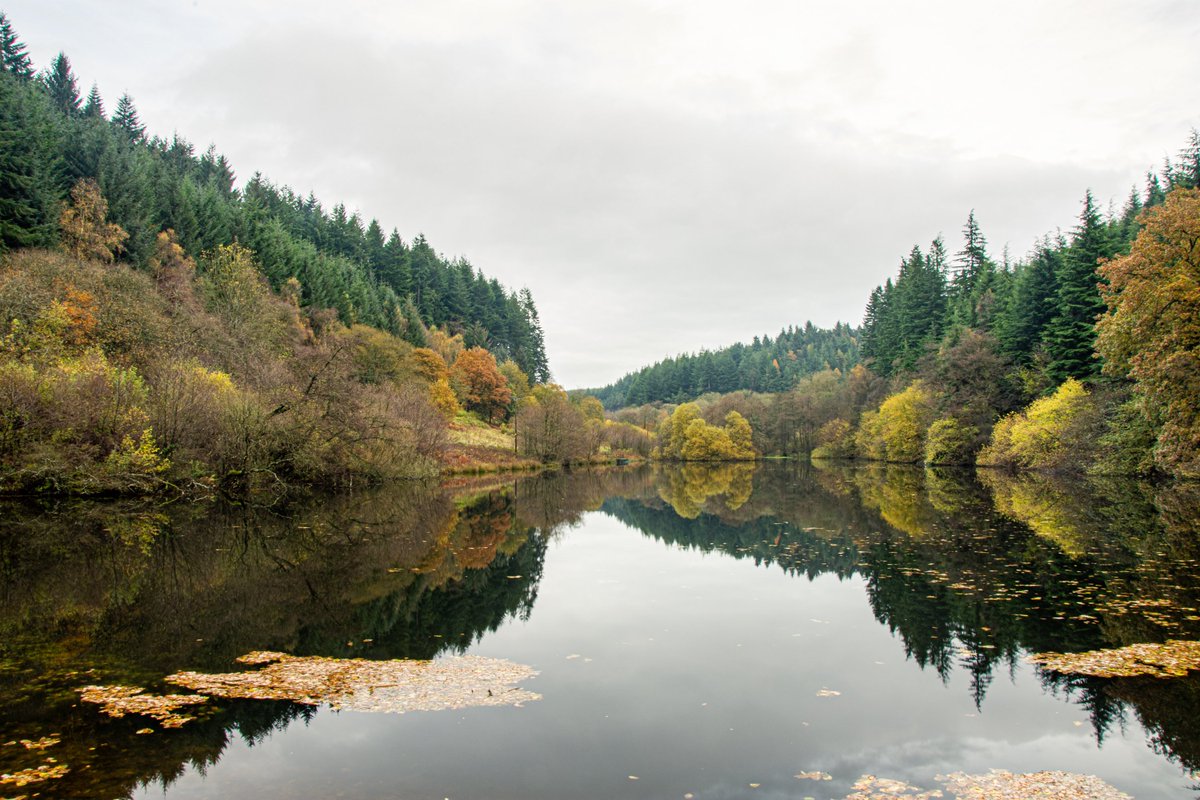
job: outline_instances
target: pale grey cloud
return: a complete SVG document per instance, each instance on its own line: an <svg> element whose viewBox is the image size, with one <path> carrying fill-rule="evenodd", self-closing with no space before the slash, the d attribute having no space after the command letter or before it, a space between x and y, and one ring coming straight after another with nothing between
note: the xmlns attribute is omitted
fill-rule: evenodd
<svg viewBox="0 0 1200 800"><path fill-rule="evenodd" d="M1041 233L1072 223L1085 188L1121 199L1143 171L1180 146L1200 107L1195 15L1181 2L860 3L842 7L780 0L741 7L715 2L497 2L485 0L351 4L338 10L317 2L57 3L55 8L23 0L6 8L41 64L64 48L87 84L95 78L109 97L130 90L152 130L217 144L244 177L256 170L330 203L342 201L410 237L422 230L442 251L463 256L507 285L529 285L538 300L555 375L567 385L597 385L669 353L718 346L800 322L858 321L867 294L912 246L942 232L956 250L960 225L974 207L997 254L1006 241L1020 255Z"/></svg>

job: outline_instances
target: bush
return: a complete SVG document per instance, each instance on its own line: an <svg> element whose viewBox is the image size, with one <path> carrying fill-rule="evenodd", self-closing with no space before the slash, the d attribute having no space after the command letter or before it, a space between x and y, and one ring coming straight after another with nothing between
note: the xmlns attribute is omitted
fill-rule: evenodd
<svg viewBox="0 0 1200 800"><path fill-rule="evenodd" d="M1078 381L1072 378L1063 383L1052 395L1035 401L1023 411L1007 415L996 424L989 444L980 451L976 461L978 465L1022 469L1061 471L1086 469L1102 426L1101 416L1087 389Z"/></svg>
<svg viewBox="0 0 1200 800"><path fill-rule="evenodd" d="M974 463L979 444L980 430L974 426L968 425L953 417L947 417L935 421L930 427L926 435L924 460L926 464L941 465L962 465Z"/></svg>
<svg viewBox="0 0 1200 800"><path fill-rule="evenodd" d="M849 459L855 457L855 444L852 425L846 420L837 418L827 422L821 426L817 433L817 445L812 452L812 458L821 459Z"/></svg>

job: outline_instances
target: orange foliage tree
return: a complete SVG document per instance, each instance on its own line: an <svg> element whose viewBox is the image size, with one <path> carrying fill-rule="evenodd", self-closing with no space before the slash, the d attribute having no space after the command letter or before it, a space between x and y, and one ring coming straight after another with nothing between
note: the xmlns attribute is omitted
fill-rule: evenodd
<svg viewBox="0 0 1200 800"><path fill-rule="evenodd" d="M1104 264L1099 270L1109 284L1101 289L1108 310L1098 325L1097 351L1106 359L1105 370L1111 374L1131 377L1152 423L1160 426L1154 454L1156 464L1170 473L1200 478L1200 189L1179 188L1168 194L1164 205L1147 211L1140 221L1144 224L1129 254Z"/></svg>
<svg viewBox="0 0 1200 800"><path fill-rule="evenodd" d="M497 421L505 415L512 397L512 393L492 354L482 347L473 347L462 352L455 361L450 371L450 382L459 400L468 410L475 411L489 421Z"/></svg>

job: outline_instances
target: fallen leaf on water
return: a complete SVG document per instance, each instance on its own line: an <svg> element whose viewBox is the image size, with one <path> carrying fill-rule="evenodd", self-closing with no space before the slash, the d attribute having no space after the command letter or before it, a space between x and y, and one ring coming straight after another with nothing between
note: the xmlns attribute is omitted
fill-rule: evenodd
<svg viewBox="0 0 1200 800"><path fill-rule="evenodd" d="M159 721L166 728L178 728L196 717L176 713L177 709L206 702L208 698L202 695L163 695L145 694L144 688L129 686L93 686L80 688L81 701L101 705L101 711L110 717L120 718L128 714L148 716Z"/></svg>
<svg viewBox="0 0 1200 800"><path fill-rule="evenodd" d="M5 773L0 776L0 785L12 784L19 787L48 780L61 778L69 772L69 768L65 765L51 764L47 763L36 767L24 769L13 773Z"/></svg>
<svg viewBox="0 0 1200 800"><path fill-rule="evenodd" d="M261 669L242 672L207 674L186 671L167 676L167 682L222 698L286 700L309 705L329 704L332 708L357 711L401 713L485 706L520 706L523 702L541 700L541 696L513 685L538 673L530 667L499 659L471 656L454 657L434 661L345 659L321 657L299 657L280 653L256 651L237 659L245 665L266 665Z"/></svg>
<svg viewBox="0 0 1200 800"><path fill-rule="evenodd" d="M61 739L56 735L45 737L34 740L23 739L19 742L28 750L43 750L60 743Z"/></svg>
<svg viewBox="0 0 1200 800"><path fill-rule="evenodd" d="M797 779L804 780L827 781L832 780L832 776L827 773L820 771L807 771L798 773L794 777Z"/></svg>
<svg viewBox="0 0 1200 800"><path fill-rule="evenodd" d="M1130 796L1118 790L1095 776L1056 771L1047 771L1024 774L1016 774L1001 770L993 770L985 775L969 775L958 773L936 777L960 800L1022 800L1035 797L1041 800L1075 800L1082 797L1091 800L1133 800Z"/></svg>
<svg viewBox="0 0 1200 800"><path fill-rule="evenodd" d="M1200 641L1172 640L1162 644L1142 643L1119 648L1067 654L1051 652L1035 654L1029 657L1030 661L1052 672L1107 678L1120 677L1149 676L1162 678L1186 676L1190 670L1200 670Z"/></svg>
<svg viewBox="0 0 1200 800"><path fill-rule="evenodd" d="M877 777L873 775L864 775L857 780L852 787L854 791L844 800L932 800L943 796L940 790L923 791L920 787L913 786L902 781Z"/></svg>

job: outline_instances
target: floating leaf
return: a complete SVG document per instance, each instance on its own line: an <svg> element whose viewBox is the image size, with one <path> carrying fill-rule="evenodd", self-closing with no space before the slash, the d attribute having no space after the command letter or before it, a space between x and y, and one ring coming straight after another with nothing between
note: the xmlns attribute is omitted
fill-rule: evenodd
<svg viewBox="0 0 1200 800"><path fill-rule="evenodd" d="M486 706L519 705L542 697L513 685L537 674L532 668L507 661L477 656L464 656L435 661L343 659L320 657L298 657L280 653L256 651L237 659L241 664L266 665L263 669L242 672L209 674L182 672L166 677L168 682L221 698L284 700L310 705L326 703L334 708L358 711L398 713Z"/></svg>
<svg viewBox="0 0 1200 800"><path fill-rule="evenodd" d="M5 773L0 776L0 785L13 785L20 787L33 783L62 778L69 772L69 768L65 765L47 763L36 767L25 769L12 773Z"/></svg>
<svg viewBox="0 0 1200 800"><path fill-rule="evenodd" d="M936 777L960 800L1025 800L1032 797L1041 800L1076 800L1081 797L1090 800L1133 800L1130 796L1116 789L1095 776L1055 771L1047 771L1024 774L1016 774L1001 770L993 770L985 775L969 775L958 773Z"/></svg>
<svg viewBox="0 0 1200 800"><path fill-rule="evenodd" d="M832 780L832 776L827 773L820 771L806 771L798 773L794 776L797 779L804 780L827 781Z"/></svg>
<svg viewBox="0 0 1200 800"><path fill-rule="evenodd" d="M100 705L102 712L113 718L120 718L128 714L138 714L156 719L166 728L178 728L195 717L176 713L177 709L206 702L208 698L202 695L163 695L145 694L143 688L127 686L98 686L92 685L79 689L82 701Z"/></svg>
<svg viewBox="0 0 1200 800"><path fill-rule="evenodd" d="M1050 652L1034 654L1028 659L1052 672L1107 678L1120 677L1149 676L1162 678L1186 676L1190 670L1200 670L1200 641L1171 640L1163 644L1142 643L1119 648L1068 654Z"/></svg>

